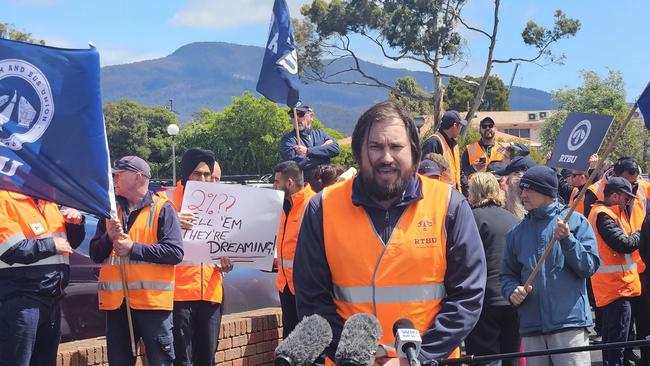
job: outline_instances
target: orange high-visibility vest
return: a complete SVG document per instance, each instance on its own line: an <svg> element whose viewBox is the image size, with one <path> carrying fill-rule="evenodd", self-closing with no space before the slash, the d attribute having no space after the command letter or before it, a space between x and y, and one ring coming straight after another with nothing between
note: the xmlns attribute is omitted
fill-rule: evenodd
<svg viewBox="0 0 650 366"><path fill-rule="evenodd" d="M631 227L624 212L621 212L619 206L608 206L599 203L593 205L590 215L589 220L595 232L598 245L599 256L601 260L601 264L597 271L591 278L592 286L597 307L605 306L622 297L635 297L641 295L641 285L637 269L637 265L634 261L631 254L618 253L609 247L600 234L597 229L597 217L599 213L603 213L614 219L617 223L624 231L628 235L632 232Z"/></svg>
<svg viewBox="0 0 650 366"><path fill-rule="evenodd" d="M431 327L446 295L444 283L446 268L446 239L445 224L451 188L447 183L420 177L424 198L406 208L386 245L382 242L364 208L352 204L353 179L324 189L323 198L323 229L325 254L331 273L333 285L333 298L338 314L345 320L356 313L370 313L376 316L384 330L380 342L388 350L390 356L395 357L394 346L395 339L391 331L396 319L409 318L422 335ZM452 355L459 356L457 348Z"/></svg>
<svg viewBox="0 0 650 366"><path fill-rule="evenodd" d="M569 207L572 207L579 194L580 190L576 187L574 187L571 193L569 200ZM579 212L580 214L584 215L584 197L578 204L576 208L575 212Z"/></svg>
<svg viewBox="0 0 650 366"><path fill-rule="evenodd" d="M122 257L126 264L126 279L129 292L130 308L141 310L173 310L174 282L174 266L134 260L127 257ZM99 305L100 310L114 310L120 307L124 299L120 266L120 258L113 251L101 266L98 285ZM142 208L128 231L129 237L135 242L148 245L156 245L158 241L157 235L158 229L158 221L161 209L167 200L154 196L150 206ZM118 217L122 217L121 207L118 206Z"/></svg>
<svg viewBox="0 0 650 366"><path fill-rule="evenodd" d="M477 140L477 143L467 145L466 150L468 154L468 160L470 165L478 163L479 159L482 157L486 157L486 165L493 161L499 161L503 159L503 155L498 152L498 144L494 145L491 150L490 156L487 156L486 152Z"/></svg>
<svg viewBox="0 0 650 366"><path fill-rule="evenodd" d="M632 232L640 231L646 215L646 201L648 193L650 189L650 183L644 180L638 179L638 187L629 219ZM641 258L639 250L632 252L632 256L637 265L638 273L642 273L646 270L646 265Z"/></svg>
<svg viewBox="0 0 650 366"><path fill-rule="evenodd" d="M311 197L317 194L307 185L301 190L291 195L289 198L292 204L288 218L283 209L278 236L278 246L277 250L278 262L277 287L281 293L287 284L291 293L295 294L293 279L293 261L295 253L298 236L304 212Z"/></svg>
<svg viewBox="0 0 650 366"><path fill-rule="evenodd" d="M602 201L604 201L604 189L607 182L605 178L601 178L601 179L589 186L588 189L590 191L596 196L597 200Z"/></svg>
<svg viewBox="0 0 650 366"><path fill-rule="evenodd" d="M223 276L221 272L215 269L215 266L210 264L202 264L198 265L186 262L182 262L175 266L175 280L174 301L197 301L202 300L220 304L223 300ZM181 212L184 187L180 180L176 187L169 190L158 192L157 195L168 198L175 208L177 212Z"/></svg>
<svg viewBox="0 0 650 366"><path fill-rule="evenodd" d="M18 193L0 190L0 256L13 246L26 239L57 237L66 237L65 222L57 205L51 202L38 199L38 206L32 197ZM14 263L12 266L0 260L0 269L57 264L69 264L68 254L56 254L29 264Z"/></svg>
<svg viewBox="0 0 650 366"><path fill-rule="evenodd" d="M448 145L442 133L439 131L434 134L434 135L440 142L443 149L443 156L447 161L450 167L450 172L451 182L457 190L462 192L461 183L461 169L458 144L456 144L452 150L449 145Z"/></svg>

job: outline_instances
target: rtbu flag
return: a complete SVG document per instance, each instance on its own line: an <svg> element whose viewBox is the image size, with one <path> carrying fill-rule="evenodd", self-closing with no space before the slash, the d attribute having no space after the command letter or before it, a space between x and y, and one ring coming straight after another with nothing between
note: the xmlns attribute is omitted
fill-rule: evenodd
<svg viewBox="0 0 650 366"><path fill-rule="evenodd" d="M643 115L645 125L648 130L650 130L650 84L649 82L642 94L637 101L637 105Z"/></svg>
<svg viewBox="0 0 650 366"><path fill-rule="evenodd" d="M294 107L298 103L299 97L298 63L289 11L285 0L275 0L272 15L269 35L266 47L261 70L256 89L260 93L269 99L277 103L284 103L290 107Z"/></svg>
<svg viewBox="0 0 650 366"><path fill-rule="evenodd" d="M107 217L110 212L109 185L109 161L101 102L99 54L94 48L80 50L55 48L0 39L0 189L18 192Z"/></svg>

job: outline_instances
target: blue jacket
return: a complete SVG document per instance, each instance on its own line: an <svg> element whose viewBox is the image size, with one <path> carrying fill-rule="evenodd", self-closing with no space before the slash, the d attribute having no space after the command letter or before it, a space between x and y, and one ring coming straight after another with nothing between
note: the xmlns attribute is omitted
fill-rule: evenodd
<svg viewBox="0 0 650 366"><path fill-rule="evenodd" d="M447 297L442 301L440 310L429 330L422 334L422 349L419 355L421 361L447 357L453 349L457 347L472 329L478 320L482 307L486 277L486 264L480 236L469 205L461 193L452 188L448 208L445 229L447 236L447 269L444 280ZM321 315L328 320L333 332L333 341L325 352L333 360L344 322L338 313L332 297L333 287L331 273L325 253L323 227L322 191L310 200L303 217L294 260L294 279L297 307L299 318L315 314ZM376 231L381 237L383 242L387 242L407 207L424 198L419 177L414 175L410 180L401 199L388 209L384 209L369 196L362 182L362 177L358 175L353 184L352 203L365 209ZM340 230L350 230L355 227L352 222L349 227Z"/></svg>
<svg viewBox="0 0 650 366"><path fill-rule="evenodd" d="M532 283L532 291L518 308L520 320L520 334L525 335L535 335L570 328L588 327L592 324L591 310L588 301L585 280L595 273L600 264L595 235L586 218L582 214L574 213L569 220L570 235L554 245L541 270ZM558 217L564 218L570 209L556 202L549 205L531 210L522 221L511 229L507 237L500 277L503 297L508 299L516 287L524 284L549 243Z"/></svg>
<svg viewBox="0 0 650 366"><path fill-rule="evenodd" d="M340 148L337 142L327 135L324 131L317 129L309 129L300 132L301 144L308 148L308 152L306 156L299 156L293 148L297 145L295 129L289 132L282 137L280 144L280 153L282 161L292 160L298 163L303 170L305 175L305 179L309 182L312 175L312 170L320 165L330 163L330 159L340 154ZM330 144L323 144L328 140L332 140Z"/></svg>

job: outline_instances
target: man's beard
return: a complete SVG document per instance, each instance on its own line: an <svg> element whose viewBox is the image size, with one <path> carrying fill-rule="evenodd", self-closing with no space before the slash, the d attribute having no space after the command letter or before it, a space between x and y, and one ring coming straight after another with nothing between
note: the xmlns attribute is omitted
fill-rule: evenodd
<svg viewBox="0 0 650 366"><path fill-rule="evenodd" d="M390 165L381 165L373 168L371 177L364 177L369 195L379 202L390 200L401 196L404 192L408 183L410 175L404 176L401 169L398 167L393 167ZM377 181L375 177L379 172L380 168L391 167L397 171L398 177L394 182L386 185L382 185Z"/></svg>
<svg viewBox="0 0 650 366"><path fill-rule="evenodd" d="M493 139L495 135L495 133L494 132L488 133L487 132L482 135L482 137L485 139Z"/></svg>

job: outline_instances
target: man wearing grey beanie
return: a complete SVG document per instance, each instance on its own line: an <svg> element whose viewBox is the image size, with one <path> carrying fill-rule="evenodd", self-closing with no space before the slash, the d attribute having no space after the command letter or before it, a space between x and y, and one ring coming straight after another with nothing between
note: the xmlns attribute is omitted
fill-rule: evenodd
<svg viewBox="0 0 650 366"><path fill-rule="evenodd" d="M586 328L593 324L587 296L586 280L594 274L600 265L595 235L586 218L577 212L564 224L569 208L557 202L558 184L557 175L553 169L543 166L534 166L526 171L520 181L522 203L529 214L508 233L500 277L502 288L502 295L518 308L523 347L527 351L532 351L566 347L588 346L588 333ZM547 356L529 357L526 364L530 366L553 365L590 365L589 352L580 352ZM541 270L527 289L523 286L552 238L557 241L544 263Z"/></svg>

